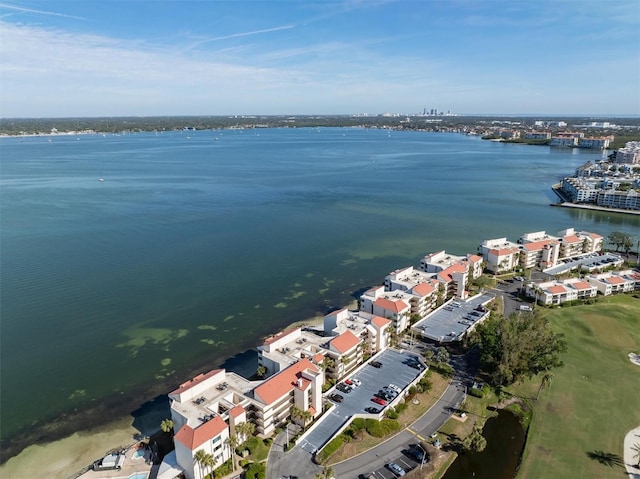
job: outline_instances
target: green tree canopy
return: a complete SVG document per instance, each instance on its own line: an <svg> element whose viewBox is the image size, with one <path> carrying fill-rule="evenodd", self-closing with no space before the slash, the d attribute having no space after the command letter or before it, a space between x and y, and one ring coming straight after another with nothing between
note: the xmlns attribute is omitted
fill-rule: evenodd
<svg viewBox="0 0 640 479"><path fill-rule="evenodd" d="M482 452L486 447L487 443L486 439L482 435L482 431L479 425L475 424L472 433L468 436L462 441L462 446L465 451Z"/></svg>
<svg viewBox="0 0 640 479"><path fill-rule="evenodd" d="M549 327L548 321L537 312L532 314L520 315L513 315L508 318L500 316L492 317L478 327L476 335L476 341L480 347L481 355L481 367L490 377L493 384L497 386L505 386L564 365L559 356L567 349L566 342L561 335L554 333Z"/></svg>
<svg viewBox="0 0 640 479"><path fill-rule="evenodd" d="M615 231L608 234L607 241L611 244L616 246L616 251L620 251L622 248L627 254L633 246L633 238L628 234L623 232Z"/></svg>

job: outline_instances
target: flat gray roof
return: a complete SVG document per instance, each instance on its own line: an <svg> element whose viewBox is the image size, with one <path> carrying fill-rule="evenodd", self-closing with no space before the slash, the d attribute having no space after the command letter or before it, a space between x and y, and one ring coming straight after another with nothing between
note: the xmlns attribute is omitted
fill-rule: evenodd
<svg viewBox="0 0 640 479"><path fill-rule="evenodd" d="M484 293L465 300L452 300L446 303L415 324L412 328L415 332L429 339L440 342L452 342L460 339L463 334L490 315L488 311L482 312L475 310L480 306L486 304L494 298L492 294Z"/></svg>
<svg viewBox="0 0 640 479"><path fill-rule="evenodd" d="M623 260L620 256L613 253L605 253L601 255L597 253L592 253L581 257L566 259L556 266L543 271L544 273L552 276L564 273L575 269L579 269L581 266L589 270L590 272L596 269L606 267L612 265L622 264Z"/></svg>

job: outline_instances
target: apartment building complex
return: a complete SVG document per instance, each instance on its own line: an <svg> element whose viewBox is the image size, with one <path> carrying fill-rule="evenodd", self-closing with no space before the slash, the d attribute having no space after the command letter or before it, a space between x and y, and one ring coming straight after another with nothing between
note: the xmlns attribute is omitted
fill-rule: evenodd
<svg viewBox="0 0 640 479"><path fill-rule="evenodd" d="M600 251L603 243L603 238L595 233L585 232L577 232L572 228L558 232L558 236L552 236L543 231L523 234L516 243L503 238L485 240L479 247L479 252L486 263L486 269L495 274L510 272L517 268L528 269L536 267L546 269L557 265L559 260L571 257Z"/></svg>
<svg viewBox="0 0 640 479"><path fill-rule="evenodd" d="M640 273L630 270L587 275L583 278L572 278L560 281L556 280L538 283L528 283L525 288L525 293L529 298L534 298L537 303L548 306L561 304L569 301L582 300L596 297L598 293L607 296L613 294L630 292L640 290Z"/></svg>

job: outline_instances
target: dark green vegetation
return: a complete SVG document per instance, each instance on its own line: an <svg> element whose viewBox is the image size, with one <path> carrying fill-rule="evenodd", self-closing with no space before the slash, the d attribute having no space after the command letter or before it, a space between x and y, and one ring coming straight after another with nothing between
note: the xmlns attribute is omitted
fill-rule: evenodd
<svg viewBox="0 0 640 479"><path fill-rule="evenodd" d="M616 247L616 253L622 249L627 255L634 245L634 241L632 236L626 233L617 231L613 231L608 235L607 240L608 242Z"/></svg>
<svg viewBox="0 0 640 479"><path fill-rule="evenodd" d="M59 132L73 132L90 130L102 133L181 130L186 129L200 130L240 128L289 127L351 127L356 126L376 128L388 128L408 130L443 131L473 131L482 135L486 129L502 125L508 127L533 129L533 123L540 118L526 117L506 117L448 116L439 117L407 116L378 116L195 116L78 118L0 119L0 134L10 135L27 134L49 134L54 127ZM625 125L623 141L640 140L640 118L599 118L620 125ZM617 135L618 130L611 130L580 128L587 135ZM571 124L586 124L594 118L570 118ZM519 140L515 142L543 144L548 140ZM623 146L624 142L619 145L616 137L616 148Z"/></svg>
<svg viewBox="0 0 640 479"><path fill-rule="evenodd" d="M565 366L554 371L553 379L536 398L543 378L537 377L512 386L507 391L531 401L535 407L518 477L530 479L555 477L606 478L623 477L622 460L623 439L628 430L640 424L640 395L637 390L640 379L640 367L629 362L628 353L640 351L640 300L629 294L606 298L595 304L543 311L553 332L564 335L568 349L562 357Z"/></svg>
<svg viewBox="0 0 640 479"><path fill-rule="evenodd" d="M342 433L330 441L316 456L316 462L322 463L329 459L331 455L336 452L353 439L359 436L364 432L368 433L371 437L382 438L400 429L400 425L396 420L388 419L384 419L380 421L373 419L356 418L351 423Z"/></svg>
<svg viewBox="0 0 640 479"><path fill-rule="evenodd" d="M559 335L552 331L547 320L537 310L531 313L513 315L508 318L497 315L491 317L477 329L475 340L481 350L481 367L493 386L507 386L558 367L562 366L561 354L566 350L566 341Z"/></svg>

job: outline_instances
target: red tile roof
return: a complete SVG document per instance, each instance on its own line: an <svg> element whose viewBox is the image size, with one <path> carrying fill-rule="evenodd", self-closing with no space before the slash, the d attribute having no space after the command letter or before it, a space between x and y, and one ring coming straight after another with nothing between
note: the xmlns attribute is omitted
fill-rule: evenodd
<svg viewBox="0 0 640 479"><path fill-rule="evenodd" d="M580 281L570 284L575 288L581 290L587 289L591 289L592 287L593 286L589 283L584 281Z"/></svg>
<svg viewBox="0 0 640 479"><path fill-rule="evenodd" d="M622 284L626 281L623 278L615 276L608 277L610 278L605 279L605 281L611 284Z"/></svg>
<svg viewBox="0 0 640 479"><path fill-rule="evenodd" d="M467 267L461 264L454 264L449 267L438 273L438 277L444 281L448 282L453 280L452 273L463 273L467 272Z"/></svg>
<svg viewBox="0 0 640 479"><path fill-rule="evenodd" d="M374 304L385 310L391 311L397 313L401 312L409 307L403 300L394 301L382 297L375 300Z"/></svg>
<svg viewBox="0 0 640 479"><path fill-rule="evenodd" d="M330 342L331 346L339 353L343 354L350 350L360 343L360 339L353 334L349 329L332 340Z"/></svg>
<svg viewBox="0 0 640 479"><path fill-rule="evenodd" d="M186 424L175 434L174 439L193 451L206 442L220 435L223 431L227 429L227 425L223 419L219 416L215 416L214 418L194 429L187 425Z"/></svg>
<svg viewBox="0 0 640 479"><path fill-rule="evenodd" d="M374 315L370 322L379 328L381 328L390 323L391 323L391 321L385 318L376 315Z"/></svg>
<svg viewBox="0 0 640 479"><path fill-rule="evenodd" d="M564 236L563 241L564 241L568 243L579 243L582 241L578 236L574 235Z"/></svg>
<svg viewBox="0 0 640 479"><path fill-rule="evenodd" d="M236 406L232 408L229 412L229 414L233 417L237 417L244 413L245 411L244 407L240 405L236 405Z"/></svg>
<svg viewBox="0 0 640 479"><path fill-rule="evenodd" d="M311 381L305 378L301 378L298 385L299 389L303 390L303 391L307 390L310 386L311 385Z"/></svg>
<svg viewBox="0 0 640 479"><path fill-rule="evenodd" d="M469 254L468 259L473 262L477 262L482 261L482 257L477 255L470 255Z"/></svg>
<svg viewBox="0 0 640 479"><path fill-rule="evenodd" d="M518 252L518 248L506 248L502 249L493 249L489 250L489 254L496 256L503 256L510 255L514 254Z"/></svg>
<svg viewBox="0 0 640 479"><path fill-rule="evenodd" d="M565 287L560 285L554 285L556 286L551 286L548 288L547 289L550 293L555 294L565 293L567 291Z"/></svg>
<svg viewBox="0 0 640 479"><path fill-rule="evenodd" d="M584 232L581 233L591 237L593 239L598 239L602 238L602 236L596 233Z"/></svg>
<svg viewBox="0 0 640 479"><path fill-rule="evenodd" d="M523 245L524 249L528 250L529 251L536 251L541 250L549 246L553 246L557 244L557 240L540 240L542 241L531 242L533 243L528 243Z"/></svg>
<svg viewBox="0 0 640 479"><path fill-rule="evenodd" d="M263 382L263 383L254 389L254 394L257 398L262 400L266 405L271 404L293 390L297 385L297 380L300 376L302 371L309 369L315 372L319 371L318 367L313 364L309 359L304 358Z"/></svg>
<svg viewBox="0 0 640 479"><path fill-rule="evenodd" d="M417 294L421 296L425 296L430 294L434 292L435 288L431 285L428 283L419 283L419 284L413 287L412 290L414 294Z"/></svg>
<svg viewBox="0 0 640 479"><path fill-rule="evenodd" d="M324 354L318 353L314 355L312 359L313 361L314 362L319 364L323 362L325 358Z"/></svg>
<svg viewBox="0 0 640 479"><path fill-rule="evenodd" d="M208 372L209 373L203 373L182 384L175 390L169 393L169 395L177 395L182 393L214 376L224 370L220 369L216 369Z"/></svg>

